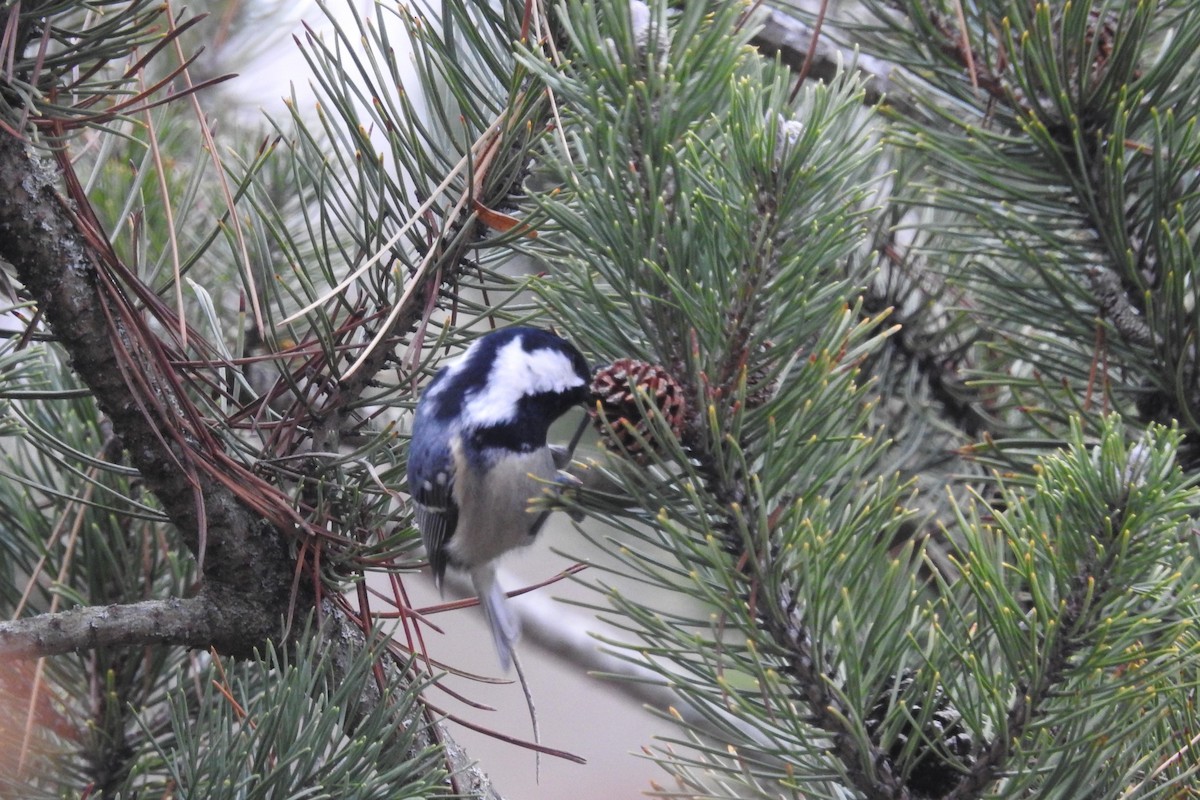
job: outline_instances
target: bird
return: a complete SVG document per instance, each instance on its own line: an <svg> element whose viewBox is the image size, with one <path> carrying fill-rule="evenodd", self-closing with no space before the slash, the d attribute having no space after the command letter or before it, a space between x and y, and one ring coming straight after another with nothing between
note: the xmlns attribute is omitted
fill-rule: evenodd
<svg viewBox="0 0 1200 800"><path fill-rule="evenodd" d="M415 517L439 591L448 567L468 572L489 626L503 670L509 669L521 627L496 579L495 562L506 553L533 542L548 514L530 509L530 501L570 479L559 471L570 459L568 450L548 444L549 427L574 406L584 405L590 395L590 373L586 359L577 348L556 334L534 327L514 326L493 331L474 341L455 361L441 368L419 398L413 419L406 477Z"/></svg>

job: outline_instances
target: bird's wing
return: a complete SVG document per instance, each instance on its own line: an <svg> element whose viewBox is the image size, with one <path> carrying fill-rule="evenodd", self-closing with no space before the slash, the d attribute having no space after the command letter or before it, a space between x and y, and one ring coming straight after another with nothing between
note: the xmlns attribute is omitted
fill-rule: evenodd
<svg viewBox="0 0 1200 800"><path fill-rule="evenodd" d="M416 519L431 566L436 585L440 588L448 562L447 543L453 535L458 524L459 508L452 496L455 478L455 466L448 450L443 454L425 454L432 459L421 473L429 477L415 485L409 485Z"/></svg>

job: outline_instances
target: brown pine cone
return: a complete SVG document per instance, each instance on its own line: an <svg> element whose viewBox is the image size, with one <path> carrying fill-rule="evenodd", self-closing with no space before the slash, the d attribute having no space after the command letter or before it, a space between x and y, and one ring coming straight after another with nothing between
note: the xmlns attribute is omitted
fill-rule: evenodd
<svg viewBox="0 0 1200 800"><path fill-rule="evenodd" d="M625 455L641 465L650 463L650 452L662 452L664 448L650 422L639 407L636 393L641 393L642 408L656 407L677 439L683 432L687 408L683 387L673 376L660 366L632 359L619 359L595 373L591 387L596 405L592 412L594 424L601 434L603 445Z"/></svg>

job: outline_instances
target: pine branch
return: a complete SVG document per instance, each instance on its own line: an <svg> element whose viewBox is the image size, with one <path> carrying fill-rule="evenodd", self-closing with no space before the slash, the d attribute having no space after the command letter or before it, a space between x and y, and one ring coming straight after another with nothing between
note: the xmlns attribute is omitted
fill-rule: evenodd
<svg viewBox="0 0 1200 800"><path fill-rule="evenodd" d="M910 794L901 777L893 772L889 754L875 742L865 742L846 725L854 716L834 688L839 682L838 674L821 669L825 659L814 649L818 645L798 616L800 600L785 583L781 590L782 596L772 596L767 583L748 573L746 603L749 609L759 609L758 621L784 655L786 663L783 669L795 682L809 713L807 721L816 728L828 733L832 741L832 751L842 765L851 784L870 800L908 800ZM775 575L779 570L770 564L770 555L746 552L739 542L770 541L754 522L765 517L754 508L754 502L740 481L721 476L722 471L709 463L711 487L728 515L726 540L731 543L731 557L740 564L759 562L752 572ZM869 764L875 768L871 772L863 767Z"/></svg>
<svg viewBox="0 0 1200 800"><path fill-rule="evenodd" d="M203 595L185 599L150 600L138 603L87 607L0 622L0 657L21 658L43 657L98 648L164 644L207 647L213 643L217 631L229 622L220 618L229 611L216 606L211 596Z"/></svg>
<svg viewBox="0 0 1200 800"><path fill-rule="evenodd" d="M172 383L162 375L130 375L127 355L116 348L132 346L136 336L108 315L102 294L99 264L103 259L54 189L49 177L54 169L28 145L10 134L0 134L0 255L13 265L28 292L35 298L76 369L112 422L113 430L195 555L205 551L205 594L222 613L212 623L210 644L225 652L248 653L265 638L278 634L293 595L294 564L280 532L246 507L234 491L211 474L187 470L182 466L197 455L166 439L188 402L170 390ZM139 403L129 382L136 379L151 387L157 402L153 407ZM143 357L141 367L156 362Z"/></svg>
<svg viewBox="0 0 1200 800"><path fill-rule="evenodd" d="M938 211L929 221L973 257L952 275L988 322L993 349L1006 355L976 365L1000 399L994 414L1013 434L1026 422L1065 429L1067 418L1081 407L1119 408L1136 405L1141 423L1177 421L1195 431L1196 357L1190 342L1194 325L1193 236L1184 220L1194 219L1194 141L1195 51L1200 38L1200 18L1188 4L1122 3L1024 6L1002 0L948 11L921 2L868 1L875 18L852 31L872 51L918 67L898 79L909 85L924 111L896 121L896 143L928 157L932 180L903 187L910 200ZM1034 367L1032 378L1004 367L1024 360Z"/></svg>
<svg viewBox="0 0 1200 800"><path fill-rule="evenodd" d="M219 652L248 657L267 642L299 635L287 621L313 607L315 590L291 552L293 533L309 529L284 492L260 480L226 452L219 439L228 432L213 426L194 405L169 333L160 338L146 317L163 321L163 307L157 296L119 260L65 154L57 164L8 128L0 134L0 259L11 264L104 413L120 443L203 570L204 581L198 597L99 607L17 620L0 626L0 652L24 658L106 647L158 645L216 648ZM456 273L476 267L465 254L483 233L470 202L497 203L512 191L524 173L524 156L514 140L530 127L522 114L545 103L534 93L497 134L489 128L485 144L492 154L463 159L476 169L434 242L425 242L430 258L419 279L399 287L410 297L384 325L373 319L384 343L350 380L336 385L317 412L331 442L393 354L399 336L432 311L439 284L454 284ZM445 757L453 793L497 797L484 776L423 709L393 722L395 737L407 747ZM363 619L326 601L320 610L326 624L314 635L342 678L355 674L369 649ZM345 718L345 734L352 736L364 721L394 714L392 687L416 685L403 663L384 656L366 678L352 684L359 701ZM34 121L61 135L67 128L52 116ZM25 43L5 39L6 45L21 53ZM397 284L387 282L388 299ZM496 155L494 169L485 166Z"/></svg>
<svg viewBox="0 0 1200 800"><path fill-rule="evenodd" d="M296 567L277 528L243 505L234 491L207 474L188 474L179 469L177 453L166 447L153 419L134 403L116 352L97 283L97 254L81 234L45 176L51 173L46 163L15 137L0 134L0 256L13 263L28 291L36 297L84 381L88 384L148 484L192 548L198 548L201 524L207 527L206 581L198 597L81 609L0 623L0 653L17 657L45 656L104 646L167 644L216 649L220 652L249 655L267 640L280 638L293 601L303 608L308 592L293 586ZM344 612L327 604L325 611L331 623L321 632L336 663L349 663L366 644L360 628ZM495 797L483 774L470 767L471 760L439 730L453 773L464 772L483 796ZM367 680L350 728L385 700L374 680ZM406 674L385 663L388 680L408 681ZM163 393L164 407L176 408L180 398Z"/></svg>
<svg viewBox="0 0 1200 800"><path fill-rule="evenodd" d="M945 800L970 800L991 785L1008 767L1014 743L1019 742L1038 718L1040 707L1061 683L1070 666L1071 657L1089 637L1091 630L1077 628L1089 609L1091 598L1104 595L1109 588L1104 571L1096 564L1089 562L1083 565L1063 603L1063 612L1055 627L1064 634L1055 637L1051 648L1044 656L1047 667L1039 672L1035 683L1014 686L1014 699L1007 713L1002 735L994 736L991 744Z"/></svg>
<svg viewBox="0 0 1200 800"><path fill-rule="evenodd" d="M818 661L812 649L812 641L802 625L784 625L776 615L764 619L765 626L777 643L787 648L790 653L789 672L801 686L812 714L811 721L817 727L830 733L833 741L833 751L844 766L852 785L872 800L906 800L911 796L900 776L894 773L888 753L873 742L865 749L846 727L847 709L830 687L835 684L836 676L823 674L815 668ZM859 765L870 763L876 766L875 774L870 774Z"/></svg>
<svg viewBox="0 0 1200 800"><path fill-rule="evenodd" d="M979 736L981 713L994 721L978 756L945 791L946 797L962 800L996 792L1009 796L1053 785L1063 774L1085 770L1090 758L1106 765L1108 776L1095 775L1097 797L1111 797L1129 776L1144 776L1145 765L1176 752L1170 708L1188 693L1197 650L1187 622L1195 616L1190 591L1196 570L1185 554L1191 547L1195 492L1175 463L1179 434L1152 427L1135 445L1126 444L1123 427L1113 416L1103 419L1098 441L1084 441L1081 423L1073 422L1070 449L1041 459L1030 491L1004 490L1003 511L986 510L986 523L972 509L958 554L970 603L945 595L947 619L956 618L944 652L931 651L943 675L963 668L963 678L980 686L960 695ZM1093 731L1106 732L1091 742Z"/></svg>

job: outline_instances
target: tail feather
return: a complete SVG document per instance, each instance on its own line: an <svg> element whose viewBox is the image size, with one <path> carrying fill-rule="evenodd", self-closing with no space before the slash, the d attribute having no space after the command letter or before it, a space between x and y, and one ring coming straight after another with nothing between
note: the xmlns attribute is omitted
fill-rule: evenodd
<svg viewBox="0 0 1200 800"><path fill-rule="evenodd" d="M503 670L508 671L512 662L513 649L520 635L520 622L509 604L506 594L496 581L494 568L490 564L472 570L471 575L482 609L489 625Z"/></svg>

